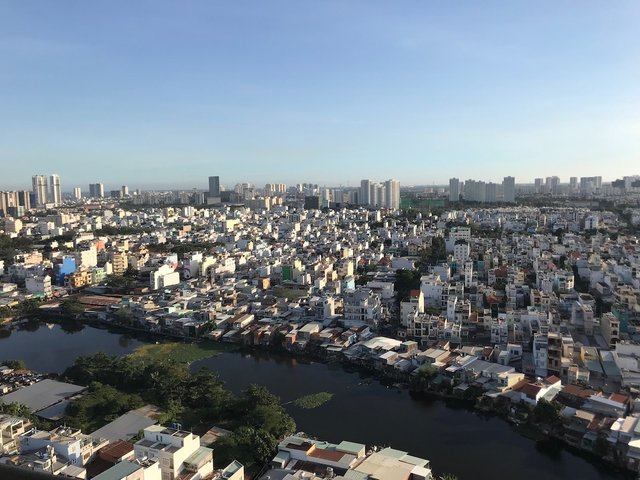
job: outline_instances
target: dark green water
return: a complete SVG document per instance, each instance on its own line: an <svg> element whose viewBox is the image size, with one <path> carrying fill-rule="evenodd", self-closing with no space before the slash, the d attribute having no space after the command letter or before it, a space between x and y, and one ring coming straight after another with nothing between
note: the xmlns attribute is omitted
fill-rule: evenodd
<svg viewBox="0 0 640 480"><path fill-rule="evenodd" d="M205 367L217 372L230 389L237 392L252 383L263 384L287 402L305 395L326 391L335 394L331 400L318 408L306 410L288 403L288 409L296 421L299 430L329 441L349 440L369 444L390 446L430 460L436 474L449 472L457 475L460 480L483 479L553 480L558 479L623 479L623 475L610 471L606 465L594 463L552 442L536 442L520 435L508 424L500 419L483 417L463 406L413 397L405 390L385 386L361 373L347 370L341 367L302 361L285 356L258 353L249 355L233 352L194 363L193 368ZM62 372L78 356L103 351L117 356L129 353L143 342L119 333L88 327L72 332L66 332L58 326L42 326L35 331L15 330L7 337L0 337L0 358L21 359L32 369L42 372Z"/></svg>

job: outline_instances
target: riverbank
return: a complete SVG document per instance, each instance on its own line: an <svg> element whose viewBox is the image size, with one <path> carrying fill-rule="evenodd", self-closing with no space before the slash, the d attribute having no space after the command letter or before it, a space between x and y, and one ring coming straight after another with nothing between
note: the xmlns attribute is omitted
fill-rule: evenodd
<svg viewBox="0 0 640 480"><path fill-rule="evenodd" d="M230 344L230 351L192 363L189 368L193 374L204 367L216 373L228 389L239 395L252 383L265 385L282 399L300 429L318 437L337 442L348 440L369 444L393 446L431 460L435 471L455 473L460 479L519 478L526 480L541 478L556 480L570 478L619 480L633 477L613 469L593 455L586 456L560 442L552 449L532 440L506 421L495 419L496 413L483 413L475 408L473 403L440 393L432 394L410 393L405 383L360 365L335 360L322 360L320 356L299 354L258 347L243 347ZM14 330L12 338L0 339L0 351L16 351L15 357L27 359L29 368L44 371L64 370L78 356L101 350L118 355L130 355L141 345L165 341L163 337L132 331L114 325L63 331L59 325L43 325L38 331ZM295 406L293 400L327 390L334 396L318 408L306 409ZM461 464L458 460L457 445L474 445L473 449L466 452L467 463ZM43 367L33 367L36 359Z"/></svg>

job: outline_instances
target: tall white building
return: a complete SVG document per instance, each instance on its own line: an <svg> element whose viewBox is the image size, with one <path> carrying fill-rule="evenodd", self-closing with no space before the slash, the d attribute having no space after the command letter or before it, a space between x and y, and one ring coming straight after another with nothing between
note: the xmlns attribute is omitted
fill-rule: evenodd
<svg viewBox="0 0 640 480"><path fill-rule="evenodd" d="M547 192L553 195L556 195L560 193L559 191L560 187L560 178L556 176L551 176L553 177L546 177L546 188Z"/></svg>
<svg viewBox="0 0 640 480"><path fill-rule="evenodd" d="M483 181L477 181L469 179L465 183L465 189L464 196L465 200L480 202L484 202L487 201L487 184Z"/></svg>
<svg viewBox="0 0 640 480"><path fill-rule="evenodd" d="M509 203L515 203L515 178L511 176L508 176L503 178L503 192L504 202Z"/></svg>
<svg viewBox="0 0 640 480"><path fill-rule="evenodd" d="M387 208L396 210L400 208L400 182L396 180L390 179L385 182L385 188L384 192L385 198L384 206Z"/></svg>
<svg viewBox="0 0 640 480"><path fill-rule="evenodd" d="M60 176L56 174L52 174L50 177L50 200L56 207L62 204L60 179Z"/></svg>
<svg viewBox="0 0 640 480"><path fill-rule="evenodd" d="M82 198L82 194L81 187L74 187L74 197L77 201L78 200Z"/></svg>
<svg viewBox="0 0 640 480"><path fill-rule="evenodd" d="M48 196L47 179L46 175L34 175L32 178L32 189L34 193L36 206L39 207L43 206L48 202Z"/></svg>
<svg viewBox="0 0 640 480"><path fill-rule="evenodd" d="M460 198L460 182L458 178L451 178L449 181L449 201L452 202L458 202Z"/></svg>
<svg viewBox="0 0 640 480"><path fill-rule="evenodd" d="M578 188L578 178L576 177L570 177L569 187L571 192L575 192Z"/></svg>
<svg viewBox="0 0 640 480"><path fill-rule="evenodd" d="M497 202L498 198L498 185L492 182L490 182L485 185L485 197L484 201L488 203L493 203Z"/></svg>

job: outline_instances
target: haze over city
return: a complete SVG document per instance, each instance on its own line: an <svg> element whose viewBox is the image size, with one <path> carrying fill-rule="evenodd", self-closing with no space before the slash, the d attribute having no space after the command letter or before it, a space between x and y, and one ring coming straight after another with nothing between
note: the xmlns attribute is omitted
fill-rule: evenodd
<svg viewBox="0 0 640 480"><path fill-rule="evenodd" d="M112 187L127 183L136 188L206 188L205 174L220 174L230 187L236 182L311 182L323 185L356 185L365 177L396 178L404 184L446 184L451 176L499 181L506 175L514 175L519 183L554 174L560 177L600 175L607 181L632 173L640 160L640 5L636 2L520 2L516 4L464 2L452 4L363 2L279 2L191 2L188 9L180 2L70 2L65 9L52 2L4 2L0 7L0 95L1 189L26 189L33 174L56 172L64 179L63 189L99 180Z"/></svg>
<svg viewBox="0 0 640 480"><path fill-rule="evenodd" d="M640 1L496 1L266 0L9 1L0 2L0 479L157 480L627 480L640 478Z"/></svg>

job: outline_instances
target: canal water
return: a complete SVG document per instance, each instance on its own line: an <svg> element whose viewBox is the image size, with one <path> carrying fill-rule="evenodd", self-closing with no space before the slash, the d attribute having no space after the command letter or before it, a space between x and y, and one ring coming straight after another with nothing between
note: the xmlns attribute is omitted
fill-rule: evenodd
<svg viewBox="0 0 640 480"><path fill-rule="evenodd" d="M101 351L111 355L127 355L144 343L128 335L115 333L106 330L90 327L83 327L64 330L59 324L30 324L25 328L9 330L0 328L0 360L23 360L28 368L40 373L61 373L80 356L89 356Z"/></svg>
<svg viewBox="0 0 640 480"><path fill-rule="evenodd" d="M551 441L537 442L521 435L502 419L483 416L458 404L412 397L407 390L385 385L363 373L346 369L340 366L304 361L287 356L259 353L248 354L231 352L193 363L192 370L204 367L216 372L231 391L239 392L252 383L264 385L280 397L297 423L298 430L319 438L335 442L346 440L381 446L390 446L430 460L436 474L453 473L461 480L482 479L554 480L559 479L616 479L629 478L620 473L612 472L607 465L593 462ZM14 330L9 337L0 337L0 359L23 359L29 368L42 372L62 372L78 356L103 351L117 356L129 353L143 343L123 334L89 327L67 333L57 325L39 327L36 331ZM299 397L324 391L333 393L332 399L316 409L302 409L291 402Z"/></svg>

